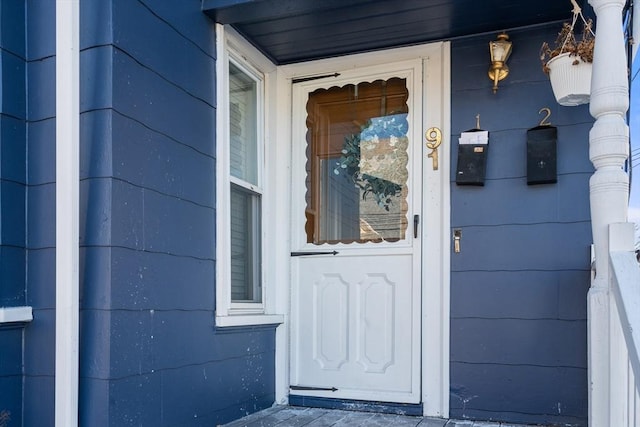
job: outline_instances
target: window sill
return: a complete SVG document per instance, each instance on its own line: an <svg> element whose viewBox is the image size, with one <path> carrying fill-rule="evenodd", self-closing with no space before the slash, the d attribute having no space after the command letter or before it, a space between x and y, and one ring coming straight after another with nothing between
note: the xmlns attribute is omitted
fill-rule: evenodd
<svg viewBox="0 0 640 427"><path fill-rule="evenodd" d="M230 327L241 326L281 324L284 323L284 315L254 314L256 315L240 315L218 316L215 317L215 323L216 327Z"/></svg>
<svg viewBox="0 0 640 427"><path fill-rule="evenodd" d="M28 306L21 306L19 307L0 307L0 324L13 323L25 323L33 321L32 307Z"/></svg>

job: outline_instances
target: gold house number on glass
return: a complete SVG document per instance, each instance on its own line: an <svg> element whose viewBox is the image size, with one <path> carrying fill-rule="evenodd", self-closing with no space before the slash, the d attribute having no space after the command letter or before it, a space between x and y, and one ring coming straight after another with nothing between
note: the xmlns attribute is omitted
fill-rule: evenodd
<svg viewBox="0 0 640 427"><path fill-rule="evenodd" d="M306 221L305 229L308 244L397 241L404 239L407 226L408 133L407 106L408 92L405 79L393 78L385 81L381 80L316 90L310 94L307 102Z"/></svg>

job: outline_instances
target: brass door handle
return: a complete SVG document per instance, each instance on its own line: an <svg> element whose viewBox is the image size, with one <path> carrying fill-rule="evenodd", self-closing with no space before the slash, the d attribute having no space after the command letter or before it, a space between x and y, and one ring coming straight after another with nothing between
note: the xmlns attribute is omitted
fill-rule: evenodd
<svg viewBox="0 0 640 427"><path fill-rule="evenodd" d="M462 230L460 229L454 229L453 233L454 247L454 253L460 253L461 251L461 234Z"/></svg>
<svg viewBox="0 0 640 427"><path fill-rule="evenodd" d="M441 144L442 140L442 133L440 129L436 127L430 127L425 133L425 139L427 140L426 147L432 151L426 156L432 159L432 164L433 170L438 170L439 166L438 157L438 148Z"/></svg>

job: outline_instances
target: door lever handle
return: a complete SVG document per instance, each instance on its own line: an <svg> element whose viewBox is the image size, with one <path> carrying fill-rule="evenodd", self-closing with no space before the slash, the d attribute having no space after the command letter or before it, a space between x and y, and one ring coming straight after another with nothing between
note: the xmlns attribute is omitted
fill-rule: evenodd
<svg viewBox="0 0 640 427"><path fill-rule="evenodd" d="M454 229L453 237L454 241L454 253L460 253L461 251L461 236L462 230L460 229Z"/></svg>
<svg viewBox="0 0 640 427"><path fill-rule="evenodd" d="M414 238L417 238L418 236L419 214L415 214L413 219L414 231Z"/></svg>

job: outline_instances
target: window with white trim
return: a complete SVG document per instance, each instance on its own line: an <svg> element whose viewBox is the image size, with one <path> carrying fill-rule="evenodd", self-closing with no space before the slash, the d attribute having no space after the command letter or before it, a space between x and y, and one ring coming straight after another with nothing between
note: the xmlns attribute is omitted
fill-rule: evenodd
<svg viewBox="0 0 640 427"><path fill-rule="evenodd" d="M254 324L280 323L280 317L270 314L267 289L264 285L265 272L263 267L264 229L265 166L264 157L267 112L265 106L267 84L275 71L275 66L230 28L218 25L217 89L216 178L217 182L216 221L216 326L234 326Z"/></svg>
<svg viewBox="0 0 640 427"><path fill-rule="evenodd" d="M228 84L229 174L230 236L231 304L238 304L262 303L261 254L261 198L262 194L261 181L261 152L262 138L260 114L262 110L262 77L258 74L247 70L230 57L228 67Z"/></svg>

